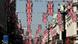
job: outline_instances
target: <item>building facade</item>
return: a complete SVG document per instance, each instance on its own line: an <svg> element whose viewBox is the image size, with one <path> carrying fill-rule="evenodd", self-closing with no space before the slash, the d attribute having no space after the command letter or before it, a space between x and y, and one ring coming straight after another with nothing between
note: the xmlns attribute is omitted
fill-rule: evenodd
<svg viewBox="0 0 78 44"><path fill-rule="evenodd" d="M66 21L65 19L66 22L66 26L65 24L66 30L66 44L74 44L75 43L76 44L74 40L76 39L78 31L78 0L72 0L72 3L70 4L73 4L73 9L76 14L73 15L76 15L77 19L76 23L75 21L74 23L72 19L70 16L66 15L65 17Z"/></svg>
<svg viewBox="0 0 78 44"><path fill-rule="evenodd" d="M67 15L65 16L66 20L66 28L67 34L66 32L66 37L77 35L78 25L78 0L73 0L72 3L73 5L73 9L76 14L77 18L77 21L75 22L73 22L71 17Z"/></svg>

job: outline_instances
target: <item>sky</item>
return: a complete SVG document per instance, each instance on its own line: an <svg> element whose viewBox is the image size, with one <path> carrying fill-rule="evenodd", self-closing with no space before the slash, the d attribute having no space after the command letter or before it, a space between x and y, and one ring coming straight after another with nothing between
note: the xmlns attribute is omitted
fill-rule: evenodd
<svg viewBox="0 0 78 44"><path fill-rule="evenodd" d="M31 25L32 35L34 35L37 29L38 24L41 24L42 26L42 32L45 28L45 26L43 22L42 23L42 18L43 12L46 12L47 10L47 1L45 0L41 1L43 0L32 0L33 5L32 10L32 24ZM26 22L27 19L26 14L27 16L26 11L26 2L27 4L26 0L16 0L16 12L18 12L18 19L20 19L22 23L22 27L24 28L24 34L26 32L27 28L27 20ZM53 2L54 4L54 13L58 12L57 11L58 5L58 3L61 3L61 0L57 0ZM48 16L48 22L52 22L51 21L53 17L54 16Z"/></svg>

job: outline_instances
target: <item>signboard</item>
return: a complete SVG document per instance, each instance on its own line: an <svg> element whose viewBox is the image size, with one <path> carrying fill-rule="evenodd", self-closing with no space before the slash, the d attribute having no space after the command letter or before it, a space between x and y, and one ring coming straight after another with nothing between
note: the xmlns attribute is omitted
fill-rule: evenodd
<svg viewBox="0 0 78 44"><path fill-rule="evenodd" d="M57 40L56 44L63 44L63 40Z"/></svg>

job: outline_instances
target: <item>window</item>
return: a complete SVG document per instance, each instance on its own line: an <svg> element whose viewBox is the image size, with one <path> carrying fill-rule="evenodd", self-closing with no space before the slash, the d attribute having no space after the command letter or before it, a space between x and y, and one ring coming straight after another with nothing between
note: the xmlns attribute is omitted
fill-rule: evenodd
<svg viewBox="0 0 78 44"><path fill-rule="evenodd" d="M78 34L78 29L77 31L77 36Z"/></svg>
<svg viewBox="0 0 78 44"><path fill-rule="evenodd" d="M77 29L78 27L78 21L77 23Z"/></svg>
<svg viewBox="0 0 78 44"><path fill-rule="evenodd" d="M71 17L69 16L66 20L66 22L70 21Z"/></svg>
<svg viewBox="0 0 78 44"><path fill-rule="evenodd" d="M78 10L78 5L77 7L77 12Z"/></svg>

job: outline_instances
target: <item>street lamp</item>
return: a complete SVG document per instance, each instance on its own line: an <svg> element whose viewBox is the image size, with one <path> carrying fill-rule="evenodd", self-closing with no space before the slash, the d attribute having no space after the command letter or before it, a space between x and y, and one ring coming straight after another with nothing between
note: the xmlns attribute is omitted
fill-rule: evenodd
<svg viewBox="0 0 78 44"><path fill-rule="evenodd" d="M64 9L60 9L60 11L62 15L63 27L62 35L63 43L64 44L65 44L66 34L66 30L65 27L66 23L65 19L66 21L65 16L66 14L67 16L66 7L64 3L63 8ZM61 12L61 10L62 10L62 11Z"/></svg>

